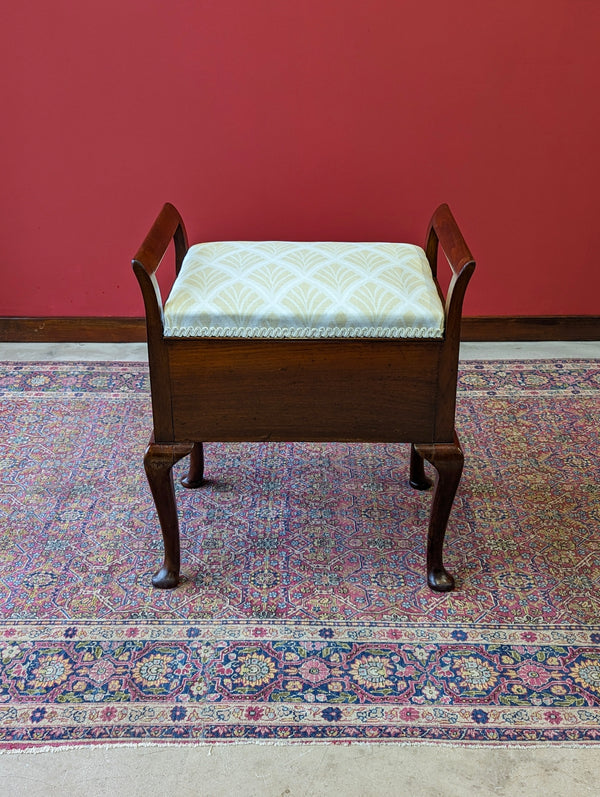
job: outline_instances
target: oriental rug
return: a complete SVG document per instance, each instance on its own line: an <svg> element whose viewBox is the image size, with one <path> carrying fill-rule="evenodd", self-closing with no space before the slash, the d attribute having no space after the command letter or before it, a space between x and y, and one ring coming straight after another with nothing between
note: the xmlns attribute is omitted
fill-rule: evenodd
<svg viewBox="0 0 600 797"><path fill-rule="evenodd" d="M178 487L184 583L174 591L153 591L149 578L161 561L162 541L141 461L151 425L147 366L140 363L6 363L0 366L0 749L89 744L245 741L379 741L498 744L591 743L600 740L600 361L492 362L462 363L456 421L466 453L466 467L448 527L445 563L458 579L455 593L433 594L425 584L425 538L431 496L407 486L409 447L384 444L206 444L208 485L194 492Z"/></svg>

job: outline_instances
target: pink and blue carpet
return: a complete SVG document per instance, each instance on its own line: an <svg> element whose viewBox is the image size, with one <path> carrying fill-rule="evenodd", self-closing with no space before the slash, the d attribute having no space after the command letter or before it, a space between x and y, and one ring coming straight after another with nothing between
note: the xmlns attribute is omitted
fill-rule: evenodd
<svg viewBox="0 0 600 797"><path fill-rule="evenodd" d="M384 444L207 444L207 487L196 491L179 490L184 582L176 591L153 591L149 579L162 558L160 532L141 462L151 423L146 365L134 363L3 364L0 378L0 748L24 748L61 744L259 740L394 741L508 744L600 741L600 361L464 363L460 374L457 423L466 453L466 467L448 528L445 563L458 579L456 592L436 595L424 585L425 538L430 497L408 487L408 447Z"/></svg>

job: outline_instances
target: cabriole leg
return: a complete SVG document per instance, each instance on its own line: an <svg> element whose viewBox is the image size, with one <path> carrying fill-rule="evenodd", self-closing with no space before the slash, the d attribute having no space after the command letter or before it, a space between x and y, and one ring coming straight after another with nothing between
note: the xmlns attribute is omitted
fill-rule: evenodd
<svg viewBox="0 0 600 797"><path fill-rule="evenodd" d="M195 442L191 451L189 467L187 475L181 479L181 484L188 489L194 489L204 485L204 459L203 444L200 442Z"/></svg>
<svg viewBox="0 0 600 797"><path fill-rule="evenodd" d="M180 546L179 529L172 471L173 465L192 450L192 444L156 444L151 440L144 457L144 466L155 504L162 532L164 544L164 562L162 567L152 578L153 585L158 588L169 589L176 587L179 581L180 559Z"/></svg>
<svg viewBox="0 0 600 797"><path fill-rule="evenodd" d="M455 587L454 578L446 570L443 564L443 545L448 520L463 469L464 456L456 433L454 442L446 444L419 444L415 446L417 453L431 463L437 472L437 477L430 518L427 547L427 581L432 590L443 592L450 591Z"/></svg>
<svg viewBox="0 0 600 797"><path fill-rule="evenodd" d="M432 481L425 475L423 458L417 451L414 444L411 445L410 466L410 471L409 482L411 487L418 490L428 490L432 485Z"/></svg>

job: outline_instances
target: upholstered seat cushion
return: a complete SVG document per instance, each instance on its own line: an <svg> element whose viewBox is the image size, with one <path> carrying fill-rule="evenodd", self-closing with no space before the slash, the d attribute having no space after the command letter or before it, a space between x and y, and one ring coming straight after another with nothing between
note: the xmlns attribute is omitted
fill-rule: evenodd
<svg viewBox="0 0 600 797"><path fill-rule="evenodd" d="M201 243L190 248L164 308L164 333L169 337L318 338L438 338L443 336L444 312L425 252L418 246L394 243L308 243L271 241L253 242L232 242Z"/></svg>

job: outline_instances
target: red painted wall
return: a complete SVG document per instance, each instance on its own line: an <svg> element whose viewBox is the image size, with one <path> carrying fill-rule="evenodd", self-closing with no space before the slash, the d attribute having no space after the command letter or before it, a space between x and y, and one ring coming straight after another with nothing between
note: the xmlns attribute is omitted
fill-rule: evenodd
<svg viewBox="0 0 600 797"><path fill-rule="evenodd" d="M237 238L421 240L433 208L442 201L449 201L480 264L464 308L468 315L599 314L599 270L596 259L599 169L599 3L595 0L166 0L20 0L2 9L3 112L0 315L142 315L142 304L128 262L164 200L179 205L193 240Z"/></svg>

